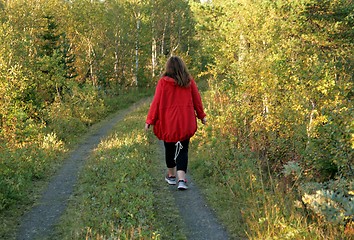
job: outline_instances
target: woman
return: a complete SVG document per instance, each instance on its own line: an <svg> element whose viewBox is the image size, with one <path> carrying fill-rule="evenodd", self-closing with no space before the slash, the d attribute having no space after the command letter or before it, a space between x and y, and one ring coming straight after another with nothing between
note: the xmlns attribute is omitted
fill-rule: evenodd
<svg viewBox="0 0 354 240"><path fill-rule="evenodd" d="M162 77L158 82L153 100L148 113L145 126L146 131L152 125L154 126L153 130L157 138L164 141L166 163L168 170L165 180L171 185L176 185L176 171L178 179L178 189L183 190L187 189L185 174L187 173L189 140L195 133L197 129L196 117L200 119L204 125L206 122L206 118L198 89L194 80L189 73L185 64L180 57L172 56L167 60L165 71Z"/></svg>

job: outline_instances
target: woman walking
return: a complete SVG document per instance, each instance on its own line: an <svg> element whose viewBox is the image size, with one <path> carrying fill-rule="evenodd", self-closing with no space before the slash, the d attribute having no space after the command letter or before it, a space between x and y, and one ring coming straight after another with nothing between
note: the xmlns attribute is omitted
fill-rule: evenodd
<svg viewBox="0 0 354 240"><path fill-rule="evenodd" d="M154 133L159 139L164 141L165 151L165 158L168 171L165 180L171 185L177 184L176 177L177 172L178 184L178 189L183 190L188 189L185 175L187 171L188 161L188 156L189 140L195 133L197 129L196 117L201 120L204 125L206 122L206 118L198 89L195 82L181 58L173 56L168 59L163 76L158 82L153 100L148 113L145 126L146 131L152 124Z"/></svg>

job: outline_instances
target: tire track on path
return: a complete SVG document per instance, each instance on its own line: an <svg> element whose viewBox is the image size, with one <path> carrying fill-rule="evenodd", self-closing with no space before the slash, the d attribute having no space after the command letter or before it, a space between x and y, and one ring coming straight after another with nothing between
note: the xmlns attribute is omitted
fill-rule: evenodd
<svg viewBox="0 0 354 240"><path fill-rule="evenodd" d="M225 240L230 239L229 235L223 225L219 222L214 213L208 206L201 193L197 186L195 184L191 175L187 173L188 183L189 190L183 191L177 190L177 186L170 186L170 192L173 196L175 200L176 205L179 210L181 216L184 221L185 230L187 239L194 240ZM163 143L161 140L159 143L159 149L163 154L160 155L165 157Z"/></svg>
<svg viewBox="0 0 354 240"><path fill-rule="evenodd" d="M150 98L144 98L128 108L118 111L118 113L98 124L100 127L91 133L69 156L58 171L50 181L47 187L42 194L42 196L37 203L33 206L31 210L24 215L18 230L17 237L18 240L44 239L49 239L53 231L56 224L66 208L69 197L72 195L80 170L85 163L85 161L91 152L99 143L111 130L117 122L121 121L128 114L146 102L150 100Z"/></svg>
<svg viewBox="0 0 354 240"><path fill-rule="evenodd" d="M50 181L47 187L43 192L42 196L29 212L24 215L17 234L17 240L47 239L51 239L55 226L66 209L69 197L72 195L80 171L91 152L119 121L123 120L127 115L152 99L146 98L134 104L130 107L120 111L112 117L99 123L99 127L94 131L70 154L56 174ZM184 222L185 229L184 229L187 239L196 240L206 240L210 239L217 240L226 240L230 238L227 232L217 219L213 211L207 205L200 191L194 182L192 176L187 174L189 181L189 190L185 191L178 191L176 186L169 186L170 194L175 198L175 203ZM164 153L163 142L159 141L159 152ZM161 159L161 167L164 166L163 156Z"/></svg>

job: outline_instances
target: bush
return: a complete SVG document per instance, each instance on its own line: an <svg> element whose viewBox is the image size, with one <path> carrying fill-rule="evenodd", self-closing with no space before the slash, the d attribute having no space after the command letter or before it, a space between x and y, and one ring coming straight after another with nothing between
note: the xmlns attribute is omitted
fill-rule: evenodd
<svg viewBox="0 0 354 240"><path fill-rule="evenodd" d="M80 88L75 83L62 99L57 99L50 105L40 111L29 107L25 108L13 107L11 114L2 117L2 128L0 134L0 178L0 211L4 210L15 203L21 202L34 181L42 179L52 172L51 170L67 150L68 143L75 141L80 136L87 131L88 127L102 119L109 113L125 107L146 95L141 93L137 94L131 94L128 92L117 97L118 100L107 99L107 102L120 103L107 105L98 91L93 87L84 87Z"/></svg>
<svg viewBox="0 0 354 240"><path fill-rule="evenodd" d="M0 210L3 210L13 204L21 200L26 194L28 187L30 187L33 180L37 180L42 178L46 175L50 165L53 162L51 154L47 154L51 151L44 150L38 143L32 143L34 144L24 146L20 148L3 150L0 160L0 177L1 187Z"/></svg>

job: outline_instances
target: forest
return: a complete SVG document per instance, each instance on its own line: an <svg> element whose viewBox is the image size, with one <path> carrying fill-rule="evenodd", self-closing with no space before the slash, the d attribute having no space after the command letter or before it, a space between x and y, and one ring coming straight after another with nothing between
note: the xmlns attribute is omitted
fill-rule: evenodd
<svg viewBox="0 0 354 240"><path fill-rule="evenodd" d="M353 102L354 90L354 2L350 0L173 0L1 0L0 6L0 217L19 204L25 205L31 188L50 174L60 163L66 153L90 127L121 107L143 97L152 95L167 58L172 55L179 55L186 62L201 91L209 125L199 131L194 141L197 146L195 161L190 164L197 176L215 184L234 207L243 223L241 229L230 229L240 235L255 239L350 239L354 234L354 119ZM221 219L233 225L224 213L229 209L220 209ZM218 191L209 197L218 204Z"/></svg>

